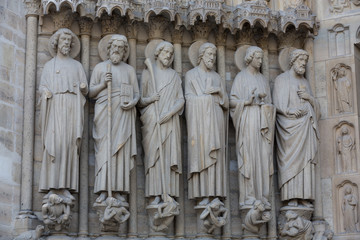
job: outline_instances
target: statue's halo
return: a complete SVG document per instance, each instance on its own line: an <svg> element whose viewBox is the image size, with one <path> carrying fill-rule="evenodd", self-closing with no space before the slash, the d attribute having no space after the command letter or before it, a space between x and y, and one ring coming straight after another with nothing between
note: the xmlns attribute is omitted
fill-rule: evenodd
<svg viewBox="0 0 360 240"><path fill-rule="evenodd" d="M246 68L245 58L247 49L252 45L244 45L240 47L236 50L236 51L234 55L235 63L235 64L238 68L241 71Z"/></svg>
<svg viewBox="0 0 360 240"><path fill-rule="evenodd" d="M99 41L98 45L98 49L99 55L102 61L104 61L108 60L108 56L107 49L108 43L112 36L117 35L121 35L119 34L110 34L105 36ZM130 49L129 48L126 54L125 59L122 61L126 61L128 58L130 53Z"/></svg>
<svg viewBox="0 0 360 240"><path fill-rule="evenodd" d="M71 47L70 54L69 54L71 58L74 58L78 56L80 52L81 47L79 38L71 31L71 35L74 43ZM48 43L48 49L51 56L54 57L58 54L57 53L52 47L51 44L54 40L56 32L50 37L50 39Z"/></svg>
<svg viewBox="0 0 360 240"><path fill-rule="evenodd" d="M195 67L199 64L197 64L199 52L199 49L202 44L206 43L206 41L202 40L201 40L194 42L189 48L188 53L189 59L193 66Z"/></svg>
<svg viewBox="0 0 360 240"><path fill-rule="evenodd" d="M281 70L284 72L290 69L290 55L293 50L296 50L296 48L292 47L289 47L285 48L280 51L278 59Z"/></svg>
<svg viewBox="0 0 360 240"><path fill-rule="evenodd" d="M157 47L159 43L163 42L163 40L159 39L154 39L150 41L147 45L145 49L145 57L150 59L153 64L155 62L155 58L154 53L155 55L156 47Z"/></svg>

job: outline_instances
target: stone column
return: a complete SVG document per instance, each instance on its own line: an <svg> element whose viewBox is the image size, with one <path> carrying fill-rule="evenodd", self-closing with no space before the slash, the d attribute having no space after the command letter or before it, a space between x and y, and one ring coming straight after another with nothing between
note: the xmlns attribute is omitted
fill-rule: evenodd
<svg viewBox="0 0 360 240"><path fill-rule="evenodd" d="M82 142L80 160L80 178L79 201L79 239L88 239L88 207L89 201L88 194L89 196L88 171L88 156L89 134L88 124L89 120L89 106L87 101L84 108L84 126ZM90 39L93 22L90 18L82 17L79 21L81 40L81 62L83 66L88 80L90 76Z"/></svg>
<svg viewBox="0 0 360 240"><path fill-rule="evenodd" d="M225 87L225 77L226 73L225 64L226 66L225 57L225 51L226 37L226 33L221 24L217 29L216 37L217 51L217 71L223 80L223 81Z"/></svg>
<svg viewBox="0 0 360 240"><path fill-rule="evenodd" d="M34 150L35 118L36 81L37 57L38 10L40 6L38 2L34 0L35 1L26 1L27 14L26 19L27 28L26 35L26 58L25 73L26 79L24 89L24 102L23 139L22 166L21 164L21 187L20 210L19 214L16 218L15 225L15 231L19 233L30 230L35 228L38 223L38 219L33 213L32 209L33 205L32 197L33 189L33 162Z"/></svg>
<svg viewBox="0 0 360 240"><path fill-rule="evenodd" d="M262 74L267 78L265 79L270 80L269 65L269 53L268 44L268 40L267 36L264 35L260 37L257 42L259 47L263 50L264 55L263 56L263 60L261 68Z"/></svg>
<svg viewBox="0 0 360 240"><path fill-rule="evenodd" d="M178 201L181 210L179 215L176 217L175 222L175 237L178 238L184 238L185 234L185 213L184 208L185 204L184 181L183 182L185 175L183 170L183 174L180 176L179 191L179 196ZM172 32L172 38L174 49L174 69L179 75L182 80L182 37L184 29L182 27L178 30L174 28ZM184 118L181 118L181 121L182 133L184 133Z"/></svg>
<svg viewBox="0 0 360 240"><path fill-rule="evenodd" d="M130 174L130 185L129 206L130 216L128 226L128 238L137 238L137 173L137 164L135 163L133 168ZM136 23L129 23L125 26L126 34L128 39L130 51L129 58L129 64L136 70L136 57L137 31L137 27L138 27Z"/></svg>
<svg viewBox="0 0 360 240"><path fill-rule="evenodd" d="M309 34L305 40L304 49L305 50L308 52L309 56L308 63L306 67L306 78L309 82L313 93L315 96L315 73L314 68L315 70L314 61L314 56L313 58L314 50L314 36L311 34Z"/></svg>

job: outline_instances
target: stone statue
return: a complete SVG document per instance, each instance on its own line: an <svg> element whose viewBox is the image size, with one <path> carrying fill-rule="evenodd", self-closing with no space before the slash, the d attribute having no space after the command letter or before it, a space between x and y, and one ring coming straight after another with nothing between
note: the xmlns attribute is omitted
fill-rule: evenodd
<svg viewBox="0 0 360 240"><path fill-rule="evenodd" d="M140 86L141 96L139 104L141 113L143 144L145 155L144 161L145 165L145 191L146 197L151 198L153 207L159 207L174 201L175 209L178 205L175 200L170 198L179 196L179 191L180 175L182 171L181 154L181 137L180 120L179 115L182 114L183 108L185 102L181 85L181 80L176 71L170 68L174 55L174 49L171 43L164 41L157 45L155 52L155 65L148 58L146 62L147 68L143 71L141 84ZM160 214L156 215L156 221L151 224L156 226L156 223L163 225L160 220L164 218L169 219L171 212L178 213L178 208L166 214ZM157 230L163 227L157 228Z"/></svg>
<svg viewBox="0 0 360 240"><path fill-rule="evenodd" d="M352 172L356 171L356 167L355 148L355 143L353 139L350 134L349 129L346 125L341 128L341 134L342 135L337 138L337 153L336 155L337 157L338 173L347 172Z"/></svg>
<svg viewBox="0 0 360 240"><path fill-rule="evenodd" d="M214 228L219 228L225 225L227 221L228 209L225 208L223 203L218 199L220 198L214 198L210 203L206 205L204 210L203 211L200 216L200 219L204 221L203 226L207 229L207 233L211 233L216 229Z"/></svg>
<svg viewBox="0 0 360 240"><path fill-rule="evenodd" d="M242 226L244 230L254 234L258 234L260 229L261 225L270 221L271 219L271 215L270 211L265 211L265 206L263 202L259 200L256 200L253 205L252 209L248 212L245 218L244 224L242 224Z"/></svg>
<svg viewBox="0 0 360 240"><path fill-rule="evenodd" d="M348 186L345 190L345 194L343 198L342 206L343 220L343 225L345 232L349 233L353 232L357 232L358 216L357 209L358 201L354 194L353 195L353 191L352 187Z"/></svg>
<svg viewBox="0 0 360 240"><path fill-rule="evenodd" d="M87 79L82 65L77 61L72 58L78 54L80 47L79 39L68 29L60 29L50 38L49 51L55 57L45 64L42 74L39 89L41 96L41 101L40 122L42 134L43 157L40 177L39 188L39 192L46 192L52 189L67 189L73 192L78 192L79 180L79 154L83 129L85 96L88 92Z"/></svg>
<svg viewBox="0 0 360 240"><path fill-rule="evenodd" d="M186 117L187 122L188 142L188 166L189 170L188 185L189 199L203 199L199 205L205 205L209 203L209 197L226 197L226 174L225 153L226 111L228 107L228 98L220 76L212 69L214 65L216 57L216 46L210 43L204 43L199 47L198 66L187 72L185 78Z"/></svg>
<svg viewBox="0 0 360 240"><path fill-rule="evenodd" d="M90 82L89 97L96 99L94 114L94 121L93 136L95 143L95 175L94 192L101 195L96 200L96 204L103 204L110 193L119 200L125 202L125 198L120 194L128 194L130 190L130 172L133 166L137 152L136 145L136 133L135 129L136 111L135 106L139 99L139 90L135 71L133 67L125 63L126 60L129 55L129 49L126 37L122 35L113 35L110 39L101 44L106 44L107 56L108 59L96 65L92 73ZM108 113L108 104L111 104L111 113ZM111 121L111 127L109 132L108 122ZM110 161L109 153L112 156ZM111 86L109 90L109 82Z"/></svg>
<svg viewBox="0 0 360 240"><path fill-rule="evenodd" d="M42 209L43 220L46 225L51 229L56 229L54 230L59 231L63 228L68 228L70 223L71 217L70 207L73 207L75 198L68 192L67 195L61 195L52 191L51 191L44 197Z"/></svg>
<svg viewBox="0 0 360 240"><path fill-rule="evenodd" d="M105 208L103 219L102 217L101 222L109 221L113 220L115 223L122 223L126 221L129 218L130 214L128 210L124 207L128 207L128 206L125 202L125 204L120 200L112 197L108 197L106 200L107 207Z"/></svg>
<svg viewBox="0 0 360 240"><path fill-rule="evenodd" d="M305 219L300 216L296 213L290 210L286 212L286 222L283 229L280 230L280 235L283 237L290 237L290 239L303 240L311 240L313 236L313 229L311 221Z"/></svg>
<svg viewBox="0 0 360 240"><path fill-rule="evenodd" d="M288 206L298 206L298 200L301 200L301 204L307 207L312 207L310 201L315 199L315 166L316 162L315 158L318 148L319 133L317 122L320 116L319 105L317 101L312 95L309 83L303 76L308 58L308 53L300 49L294 49L290 55L290 69L277 77L275 80L273 92L273 102L277 109L276 130L277 154L277 160L279 172L279 183L281 190L281 201L288 201Z"/></svg>
<svg viewBox="0 0 360 240"><path fill-rule="evenodd" d="M44 226L40 225L38 225L35 230L33 230L27 231L14 238L13 240L39 240L44 231Z"/></svg>
<svg viewBox="0 0 360 240"><path fill-rule="evenodd" d="M271 177L273 173L273 152L272 154L275 120L275 108L271 103L271 96L270 87L268 81L260 72L260 68L262 63L263 51L259 47L251 46L246 50L245 62L247 67L236 76L231 90L230 99L231 114L236 131L236 148L239 170L240 206L247 205L252 205L257 200L261 200L270 208L269 200L271 181Z"/></svg>
<svg viewBox="0 0 360 240"><path fill-rule="evenodd" d="M340 65L341 66L334 67L336 68L331 71L331 77L334 83L334 86L336 91L337 109L339 113L350 112L352 111L351 90L352 85L350 79L346 77L346 69L345 67Z"/></svg>
<svg viewBox="0 0 360 240"><path fill-rule="evenodd" d="M344 8L350 8L351 5L350 4L349 0L329 0L330 7L329 9L331 13L336 13L334 14L341 13L344 11Z"/></svg>

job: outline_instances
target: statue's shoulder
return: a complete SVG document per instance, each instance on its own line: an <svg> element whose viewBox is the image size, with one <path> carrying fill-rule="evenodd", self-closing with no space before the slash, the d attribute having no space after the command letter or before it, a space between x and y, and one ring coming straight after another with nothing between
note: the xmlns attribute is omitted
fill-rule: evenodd
<svg viewBox="0 0 360 240"><path fill-rule="evenodd" d="M274 83L278 82L281 82L285 80L289 77L289 75L288 71L284 71L286 72L282 73L276 77L274 81L276 82Z"/></svg>
<svg viewBox="0 0 360 240"><path fill-rule="evenodd" d="M124 62L123 63L124 68L125 67L127 71L131 72L135 72L135 71L134 67Z"/></svg>
<svg viewBox="0 0 360 240"><path fill-rule="evenodd" d="M195 67L186 72L185 77L185 78L192 77L196 74L197 74L198 70L197 71L197 67Z"/></svg>

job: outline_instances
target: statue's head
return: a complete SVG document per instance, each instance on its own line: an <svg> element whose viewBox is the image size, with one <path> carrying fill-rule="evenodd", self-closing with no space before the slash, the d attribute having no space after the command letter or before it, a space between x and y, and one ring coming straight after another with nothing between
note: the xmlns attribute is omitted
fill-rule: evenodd
<svg viewBox="0 0 360 240"><path fill-rule="evenodd" d="M127 39L124 35L114 34L110 39L107 46L107 53L110 60L113 64L118 64L122 61L126 61L126 59L128 55L129 48Z"/></svg>
<svg viewBox="0 0 360 240"><path fill-rule="evenodd" d="M343 126L341 129L342 136L343 135L347 135L349 132L349 130L347 126Z"/></svg>
<svg viewBox="0 0 360 240"><path fill-rule="evenodd" d="M345 67L341 67L338 72L339 76L339 78L345 77L346 75L346 68Z"/></svg>
<svg viewBox="0 0 360 240"><path fill-rule="evenodd" d="M244 59L246 64L246 65L250 65L256 69L259 70L262 64L263 56L263 51L261 48L254 46L249 46L251 47L247 48L246 54Z"/></svg>
<svg viewBox="0 0 360 240"><path fill-rule="evenodd" d="M302 75L304 74L306 69L306 65L308 60L309 55L308 54L305 50L300 49L296 49L292 51L290 55L290 67L294 69L294 70L297 74Z"/></svg>
<svg viewBox="0 0 360 240"><path fill-rule="evenodd" d="M69 56L71 49L75 44L75 42L74 33L70 30L66 28L61 28L52 36L50 44L51 48L53 49L55 53L64 55L65 56Z"/></svg>
<svg viewBox="0 0 360 240"><path fill-rule="evenodd" d="M59 196L56 194L51 194L49 197L49 201L51 205L54 205L59 204L63 202L63 199Z"/></svg>
<svg viewBox="0 0 360 240"><path fill-rule="evenodd" d="M159 61L163 66L168 67L172 64L174 56L174 50L173 46L170 42L164 41L160 43L156 47L154 55L155 56L155 60Z"/></svg>
<svg viewBox="0 0 360 240"><path fill-rule="evenodd" d="M260 200L256 200L254 203L254 208L257 209L262 212L263 211L265 211L265 207L262 201Z"/></svg>
<svg viewBox="0 0 360 240"><path fill-rule="evenodd" d="M348 186L347 186L345 190L345 194L348 195L352 193L352 187Z"/></svg>
<svg viewBox="0 0 360 240"><path fill-rule="evenodd" d="M290 210L286 212L285 216L288 221L291 220L296 219L298 217L297 213L296 213L293 211Z"/></svg>
<svg viewBox="0 0 360 240"><path fill-rule="evenodd" d="M207 43L202 44L199 49L198 62L198 64L200 64L202 60L203 61L207 69L212 69L215 63L216 59L216 51L217 49L215 45L207 42Z"/></svg>

